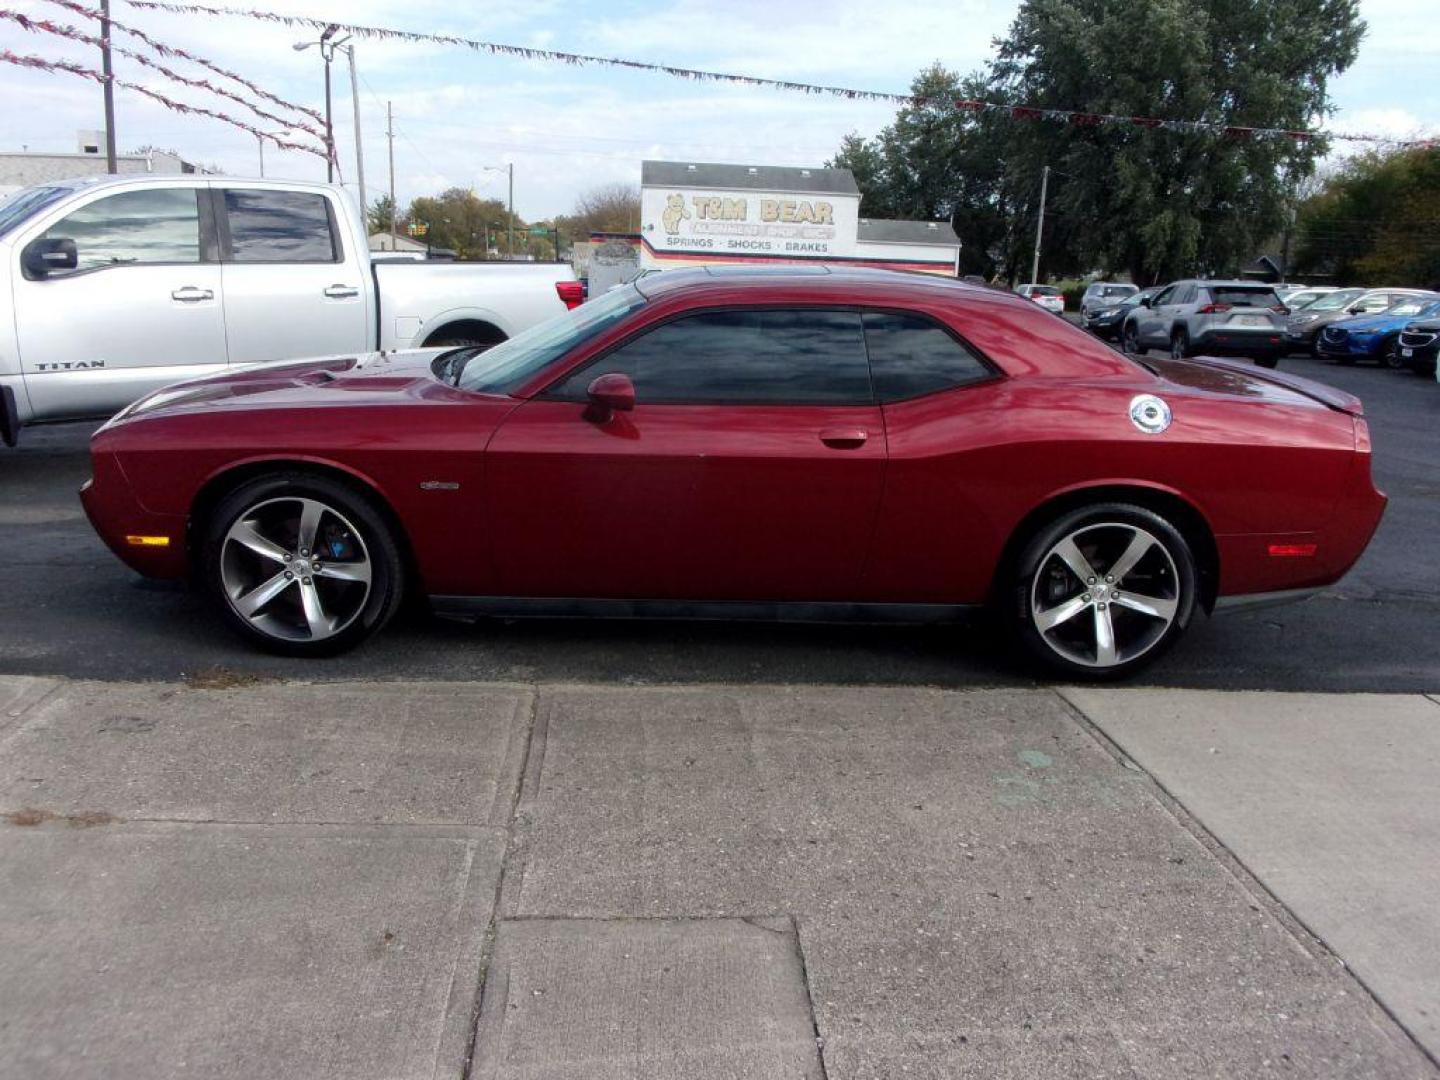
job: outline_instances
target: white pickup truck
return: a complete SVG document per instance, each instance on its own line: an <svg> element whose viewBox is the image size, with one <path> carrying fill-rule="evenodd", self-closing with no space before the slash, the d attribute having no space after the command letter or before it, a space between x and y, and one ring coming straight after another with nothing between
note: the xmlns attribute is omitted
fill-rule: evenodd
<svg viewBox="0 0 1440 1080"><path fill-rule="evenodd" d="M0 437L13 446L21 424L108 415L163 385L243 365L306 357L449 344L498 342L581 301L581 287L567 265L537 263L452 263L372 260L360 210L343 190L326 184L185 175L78 179L21 190L0 202Z"/></svg>

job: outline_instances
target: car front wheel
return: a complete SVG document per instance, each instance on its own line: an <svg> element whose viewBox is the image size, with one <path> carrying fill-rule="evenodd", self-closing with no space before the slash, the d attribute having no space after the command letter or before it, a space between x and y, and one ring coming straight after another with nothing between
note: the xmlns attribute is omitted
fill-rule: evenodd
<svg viewBox="0 0 1440 1080"><path fill-rule="evenodd" d="M1138 330L1134 324L1127 324L1122 329L1121 336L1123 352L1137 356L1142 352L1139 340Z"/></svg>
<svg viewBox="0 0 1440 1080"><path fill-rule="evenodd" d="M1401 370L1407 366L1405 361L1400 354L1398 339L1391 339L1384 345L1381 355L1381 361L1384 366L1393 370Z"/></svg>
<svg viewBox="0 0 1440 1080"><path fill-rule="evenodd" d="M1008 595L1012 626L1030 657L1066 677L1097 681L1122 678L1158 658L1183 634L1196 607L1198 574L1193 553L1182 533L1164 517L1140 506L1107 502L1073 510L1038 532L1021 553Z"/></svg>
<svg viewBox="0 0 1440 1080"><path fill-rule="evenodd" d="M393 532L371 500L347 485L325 477L290 473L249 480L228 495L210 517L202 545L202 581L229 625L251 642L278 653L296 656L332 655L351 648L380 629L396 612L403 594L403 567Z"/></svg>

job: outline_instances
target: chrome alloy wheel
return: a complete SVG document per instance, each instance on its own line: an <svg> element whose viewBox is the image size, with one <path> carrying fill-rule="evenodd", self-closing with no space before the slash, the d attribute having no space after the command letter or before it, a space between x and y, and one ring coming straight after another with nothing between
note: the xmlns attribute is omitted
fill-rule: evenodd
<svg viewBox="0 0 1440 1080"><path fill-rule="evenodd" d="M1040 561L1031 583L1030 608L1035 628L1046 645L1066 660L1088 667L1105 668L1135 660L1158 644L1175 620L1181 601L1181 580L1171 553L1155 535L1137 526L1116 521L1085 525L1055 543Z"/></svg>
<svg viewBox="0 0 1440 1080"><path fill-rule="evenodd" d="M285 641L314 642L332 637L350 625L364 609L371 590L372 572L370 555L360 531L335 508L312 498L293 496L263 500L239 514L223 538L220 560L221 584L233 611L263 633Z"/></svg>

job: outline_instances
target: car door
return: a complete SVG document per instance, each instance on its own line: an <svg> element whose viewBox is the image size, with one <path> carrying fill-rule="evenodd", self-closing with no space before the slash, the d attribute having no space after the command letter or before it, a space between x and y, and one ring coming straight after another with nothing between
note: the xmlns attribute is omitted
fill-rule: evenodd
<svg viewBox="0 0 1440 1080"><path fill-rule="evenodd" d="M217 185L215 202L221 242L226 334L231 364L240 364L365 351L372 337L368 252L347 251L332 192Z"/></svg>
<svg viewBox="0 0 1440 1080"><path fill-rule="evenodd" d="M1180 288L1179 284L1169 286L1156 296L1149 309L1142 309L1139 331L1142 344L1148 346L1166 346L1169 342L1169 334L1175 310L1175 302Z"/></svg>
<svg viewBox="0 0 1440 1080"><path fill-rule="evenodd" d="M12 268L14 313L22 371L35 420L107 415L167 383L223 369L227 360L219 264L215 260L214 232L204 186L191 182L107 192L103 188L90 198L36 224L34 234L20 238ZM32 239L73 239L77 252L77 267L34 277L21 267L19 252Z"/></svg>
<svg viewBox="0 0 1440 1080"><path fill-rule="evenodd" d="M510 594L555 597L721 601L821 601L853 599L864 564L883 481L885 442L882 414L872 395L859 313L845 310L751 308L693 312L648 328L514 410L485 452L489 513L498 581ZM601 424L587 408L587 388L597 376L612 373L626 374L635 384L636 405Z"/></svg>

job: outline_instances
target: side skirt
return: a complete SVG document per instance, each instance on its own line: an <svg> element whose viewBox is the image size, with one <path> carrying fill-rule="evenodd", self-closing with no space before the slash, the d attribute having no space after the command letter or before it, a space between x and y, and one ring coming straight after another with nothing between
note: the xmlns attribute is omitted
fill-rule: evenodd
<svg viewBox="0 0 1440 1080"><path fill-rule="evenodd" d="M484 617L535 618L596 618L662 620L669 619L726 621L939 624L957 622L981 610L983 605L822 602L793 602L626 600L557 598L430 596L430 608L438 615L465 618Z"/></svg>

